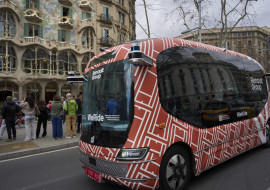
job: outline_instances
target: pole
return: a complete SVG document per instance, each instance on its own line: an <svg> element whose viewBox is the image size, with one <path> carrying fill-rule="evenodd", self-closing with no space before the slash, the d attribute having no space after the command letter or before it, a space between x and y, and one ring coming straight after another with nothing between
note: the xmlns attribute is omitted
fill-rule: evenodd
<svg viewBox="0 0 270 190"><path fill-rule="evenodd" d="M198 4L199 2L199 41L201 44L202 40L200 39L202 39L201 32L201 27L202 29L201 24L201 4L202 0L199 0Z"/></svg>

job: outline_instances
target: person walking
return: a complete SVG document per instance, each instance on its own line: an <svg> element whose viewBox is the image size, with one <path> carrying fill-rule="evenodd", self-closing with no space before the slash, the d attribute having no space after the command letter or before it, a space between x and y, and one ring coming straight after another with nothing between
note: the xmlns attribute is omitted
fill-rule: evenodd
<svg viewBox="0 0 270 190"><path fill-rule="evenodd" d="M63 112L63 105L61 99L61 97L55 94L54 99L51 104L51 118L53 130L53 138L56 139L61 139L63 136L62 122Z"/></svg>
<svg viewBox="0 0 270 190"><path fill-rule="evenodd" d="M2 113L3 119L5 119L6 126L8 134L8 140L5 142L11 142L12 140L16 140L16 131L15 127L16 117L16 112L17 114L20 110L19 106L14 102L13 103L12 98L11 96L7 96L6 100L8 101L3 105L1 112ZM11 131L13 135L13 139L11 133Z"/></svg>
<svg viewBox="0 0 270 190"><path fill-rule="evenodd" d="M76 102L78 106L78 110L76 111L77 119L77 133L80 133L81 126L82 116L82 96L83 95L79 94L77 96Z"/></svg>
<svg viewBox="0 0 270 190"><path fill-rule="evenodd" d="M40 138L39 137L40 132L41 124L43 124L43 132L42 137L45 137L47 134L47 121L49 117L49 113L50 111L48 107L46 106L46 102L43 100L42 100L38 102L38 108L40 112L40 114L38 116L38 120L36 134L36 138Z"/></svg>
<svg viewBox="0 0 270 190"><path fill-rule="evenodd" d="M66 119L67 133L67 137L65 138L71 138L71 128L72 130L72 136L75 137L76 137L76 111L78 110L78 106L75 100L73 98L72 100L72 95L69 93L67 93L66 96L67 100L65 100L64 109L64 110L66 113Z"/></svg>
<svg viewBox="0 0 270 190"><path fill-rule="evenodd" d="M38 107L35 103L32 97L31 96L27 96L22 102L21 100L20 106L22 109L22 111L25 115L25 128L26 136L25 141L29 141L32 138L34 141L36 138L36 131L37 127L35 123L35 115L39 115L39 112Z"/></svg>

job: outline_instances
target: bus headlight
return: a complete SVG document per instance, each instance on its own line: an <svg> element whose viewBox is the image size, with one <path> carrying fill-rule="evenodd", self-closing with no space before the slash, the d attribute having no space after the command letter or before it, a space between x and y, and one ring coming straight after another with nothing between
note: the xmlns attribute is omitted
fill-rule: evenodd
<svg viewBox="0 0 270 190"><path fill-rule="evenodd" d="M149 150L149 148L138 148L134 149L121 149L116 158L118 160L132 161L135 160L142 160L146 155Z"/></svg>

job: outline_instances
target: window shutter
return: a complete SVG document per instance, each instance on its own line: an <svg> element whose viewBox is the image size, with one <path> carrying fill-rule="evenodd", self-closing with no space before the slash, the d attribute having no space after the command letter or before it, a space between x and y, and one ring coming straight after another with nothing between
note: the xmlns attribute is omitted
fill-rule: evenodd
<svg viewBox="0 0 270 190"><path fill-rule="evenodd" d="M86 19L87 17L85 12L82 12L82 20Z"/></svg>
<svg viewBox="0 0 270 190"><path fill-rule="evenodd" d="M42 38L43 38L43 26L40 26L39 29L39 37Z"/></svg>
<svg viewBox="0 0 270 190"><path fill-rule="evenodd" d="M37 0L37 9L40 10L40 0Z"/></svg>
<svg viewBox="0 0 270 190"><path fill-rule="evenodd" d="M61 16L63 16L63 7L61 7Z"/></svg>
<svg viewBox="0 0 270 190"><path fill-rule="evenodd" d="M28 23L24 23L24 36L27 37L29 36L29 32Z"/></svg>
<svg viewBox="0 0 270 190"><path fill-rule="evenodd" d="M70 31L66 31L66 41L69 41L70 43Z"/></svg>
<svg viewBox="0 0 270 190"><path fill-rule="evenodd" d="M30 8L30 0L26 0L25 3L26 1L26 9Z"/></svg>
<svg viewBox="0 0 270 190"><path fill-rule="evenodd" d="M58 30L58 41L61 42L62 40L61 34L61 30Z"/></svg>
<svg viewBox="0 0 270 190"><path fill-rule="evenodd" d="M73 11L70 7L69 12L69 17L72 18L73 16Z"/></svg>

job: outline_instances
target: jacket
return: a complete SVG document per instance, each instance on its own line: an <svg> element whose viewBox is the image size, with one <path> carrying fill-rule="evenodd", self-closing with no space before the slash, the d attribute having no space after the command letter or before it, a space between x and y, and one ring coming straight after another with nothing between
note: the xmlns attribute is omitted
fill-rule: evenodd
<svg viewBox="0 0 270 190"><path fill-rule="evenodd" d="M16 112L17 114L20 110L20 108L15 102L11 101L6 103L5 103L2 108L1 112L4 119L15 119L16 116Z"/></svg>
<svg viewBox="0 0 270 190"><path fill-rule="evenodd" d="M76 115L76 111L78 110L78 106L75 100L71 99L69 99L65 101L64 110L68 113L65 115Z"/></svg>
<svg viewBox="0 0 270 190"><path fill-rule="evenodd" d="M118 114L119 109L119 105L118 104L114 99L111 99L107 102L106 107L107 113L110 115L114 115Z"/></svg>
<svg viewBox="0 0 270 190"><path fill-rule="evenodd" d="M79 99L76 99L77 104L78 106L78 110L76 112L77 115L81 115L82 111L82 103L81 99L77 98Z"/></svg>
<svg viewBox="0 0 270 190"><path fill-rule="evenodd" d="M53 101L51 104L51 116L62 116L63 114L63 106L62 101Z"/></svg>
<svg viewBox="0 0 270 190"><path fill-rule="evenodd" d="M27 103L29 102L24 102L23 100L20 104L21 109L22 107L22 112L26 115L35 115L36 114L36 110L38 109L36 104L35 103L34 108L30 108L29 104Z"/></svg>

